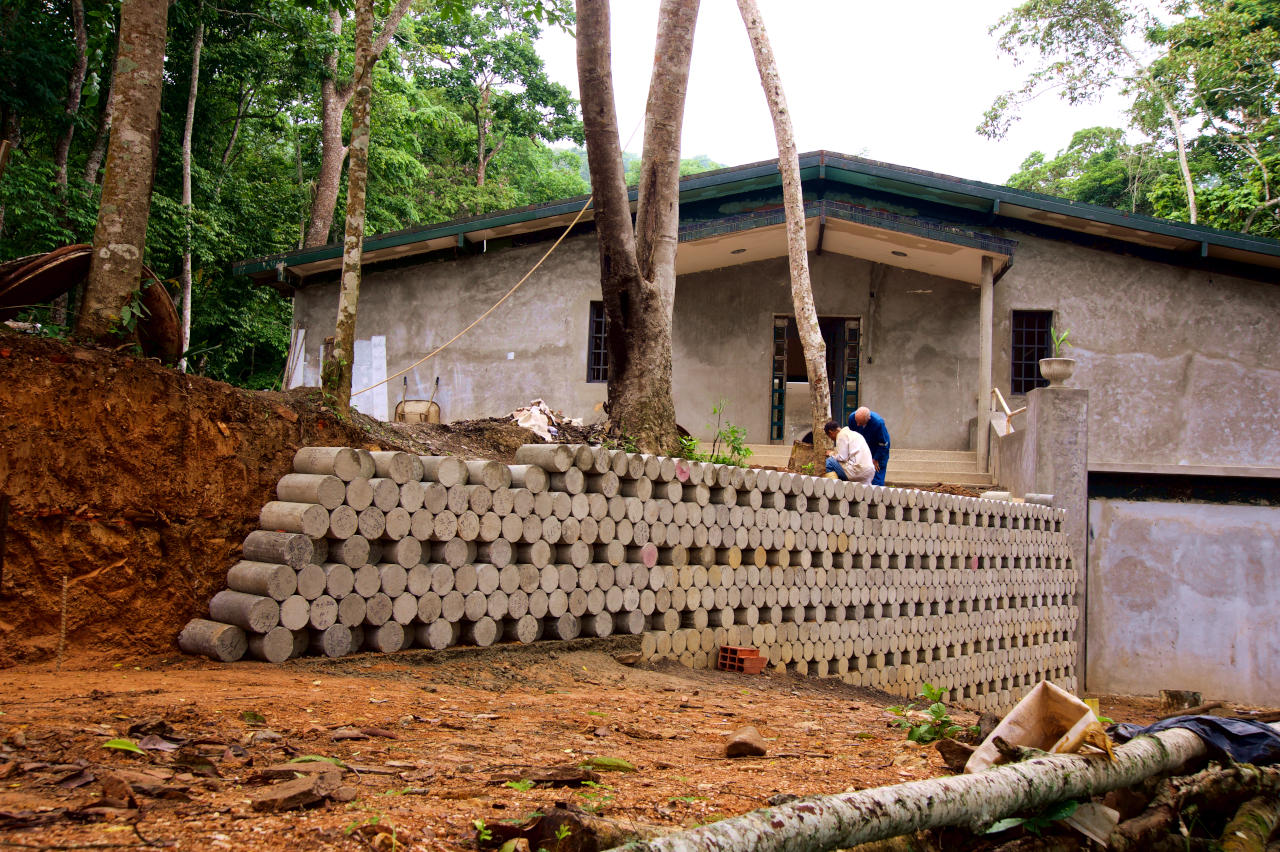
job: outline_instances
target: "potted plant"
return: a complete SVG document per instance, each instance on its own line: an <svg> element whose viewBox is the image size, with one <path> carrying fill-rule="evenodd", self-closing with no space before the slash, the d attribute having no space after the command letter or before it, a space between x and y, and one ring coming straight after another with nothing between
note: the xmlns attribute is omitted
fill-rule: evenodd
<svg viewBox="0 0 1280 852"><path fill-rule="evenodd" d="M1049 387L1063 387L1065 381L1071 377L1074 371L1076 362L1074 359L1061 357L1061 346L1073 346L1068 340L1070 329L1059 332L1051 326L1050 333L1054 346L1054 357L1039 360L1040 373L1049 383Z"/></svg>

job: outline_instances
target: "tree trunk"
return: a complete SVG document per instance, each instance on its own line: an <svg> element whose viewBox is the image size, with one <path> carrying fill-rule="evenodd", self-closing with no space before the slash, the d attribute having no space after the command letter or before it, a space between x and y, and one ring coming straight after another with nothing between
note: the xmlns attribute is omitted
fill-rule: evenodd
<svg viewBox="0 0 1280 852"><path fill-rule="evenodd" d="M813 445L816 458L820 459L831 446L823 427L831 417L831 400L826 365L826 351L813 298L808 261L806 225L798 156L791 119L775 58L756 0L738 0L739 9L749 35L759 73L772 118L779 152L779 168L782 178L793 305L810 385Z"/></svg>
<svg viewBox="0 0 1280 852"><path fill-rule="evenodd" d="M679 175L679 143L699 0L662 0L646 118L646 133L636 225L632 228L612 82L609 9L606 0L578 0L578 69L600 252L601 278L609 354L607 409L614 432L631 437L643 453L673 454L678 447L672 386L671 326L675 286L675 258L678 235Z"/></svg>
<svg viewBox="0 0 1280 852"><path fill-rule="evenodd" d="M122 6L118 54L127 58L118 65L112 105L114 131L110 139L91 268L86 283L83 307L77 317L76 331L79 336L99 340L112 335L122 310L140 284L158 138L168 6L167 0L129 0Z"/></svg>
<svg viewBox="0 0 1280 852"><path fill-rule="evenodd" d="M198 21L193 35L191 78L182 146L182 203L184 224L184 246L181 275L182 321L182 351L185 355L179 360L178 369L186 373L186 361L185 354L190 348L192 296L191 217L192 211L191 166L193 127L197 96L201 53L203 44L204 26L202 21ZM196 13L202 13L202 3Z"/></svg>
<svg viewBox="0 0 1280 852"><path fill-rule="evenodd" d="M340 410L346 411L350 404L356 321L361 278L361 264L366 208L366 198L373 70L374 58L372 54L373 0L358 0L356 8L354 95L352 110L351 144L349 148L348 197L342 270L336 328L332 359L325 367L325 384Z"/></svg>
<svg viewBox="0 0 1280 852"><path fill-rule="evenodd" d="M1052 755L971 775L953 776L828 796L815 796L790 804L760 810L654 840L621 847L629 852L826 852L942 826L965 826L979 830L1015 812L1131 786L1160 773L1171 771L1208 753L1203 741L1186 729L1174 729L1135 739L1115 749L1114 761L1101 756Z"/></svg>
<svg viewBox="0 0 1280 852"><path fill-rule="evenodd" d="M83 176L85 184L84 191L86 196L90 195L97 182L98 176L107 148L112 122L112 95L114 91L118 59L118 54L112 63L112 68L102 100L103 104L100 114L97 132L94 144L87 159Z"/></svg>
<svg viewBox="0 0 1280 852"><path fill-rule="evenodd" d="M1198 220L1197 202L1194 181L1189 168L1186 151L1186 146L1181 117L1168 97L1161 93L1161 98L1174 132L1180 169L1186 191L1188 195L1188 204L1190 223L1195 225Z"/></svg>
<svg viewBox="0 0 1280 852"><path fill-rule="evenodd" d="M83 0L72 0L72 19L76 49L76 57L72 70L64 116L66 127L55 148L54 155L54 162L56 170L55 183L64 189L68 181L67 168L70 147L74 136L76 121L81 101L82 91L87 70L87 36Z"/></svg>
<svg viewBox="0 0 1280 852"><path fill-rule="evenodd" d="M321 164L312 201L307 232L304 242L305 248L325 245L328 241L336 204L341 187L342 171L348 152L342 141L342 122L344 113L353 96L354 89L351 81L339 83L336 77L339 57L336 48L325 60L328 72L321 84ZM411 0L399 0L385 21L371 49L372 60L376 61L384 51L409 8ZM342 16L338 10L330 11L331 31L338 37L342 31Z"/></svg>

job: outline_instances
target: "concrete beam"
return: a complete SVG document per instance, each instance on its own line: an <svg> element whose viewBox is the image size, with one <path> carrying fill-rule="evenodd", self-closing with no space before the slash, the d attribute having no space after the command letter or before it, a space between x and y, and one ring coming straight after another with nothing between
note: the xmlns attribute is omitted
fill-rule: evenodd
<svg viewBox="0 0 1280 852"><path fill-rule="evenodd" d="M993 259L985 254L981 259L979 364L978 388L977 437L978 468L982 473L989 470L988 464L990 440L990 417L992 386L991 376L992 370L993 314Z"/></svg>

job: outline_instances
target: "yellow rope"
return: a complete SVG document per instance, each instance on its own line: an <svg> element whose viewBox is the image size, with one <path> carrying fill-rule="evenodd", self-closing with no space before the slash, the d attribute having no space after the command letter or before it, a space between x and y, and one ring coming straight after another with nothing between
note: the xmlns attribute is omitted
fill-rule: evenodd
<svg viewBox="0 0 1280 852"><path fill-rule="evenodd" d="M488 310L451 339L410 366L363 390L353 393L353 397L357 395L374 389L410 371L436 355L462 336L493 312L523 284L542 264L568 235L572 229L579 221L593 200L591 195L577 215L561 235L536 264L500 299Z"/></svg>

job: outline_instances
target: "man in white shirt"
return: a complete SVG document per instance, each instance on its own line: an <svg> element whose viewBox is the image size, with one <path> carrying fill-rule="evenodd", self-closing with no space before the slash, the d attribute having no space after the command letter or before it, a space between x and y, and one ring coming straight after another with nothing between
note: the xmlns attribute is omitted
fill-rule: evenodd
<svg viewBox="0 0 1280 852"><path fill-rule="evenodd" d="M863 436L849 428L842 428L833 420L826 423L824 429L828 437L835 445L835 450L829 451L826 463L826 470L840 480L870 484L875 477L876 471L869 446Z"/></svg>

